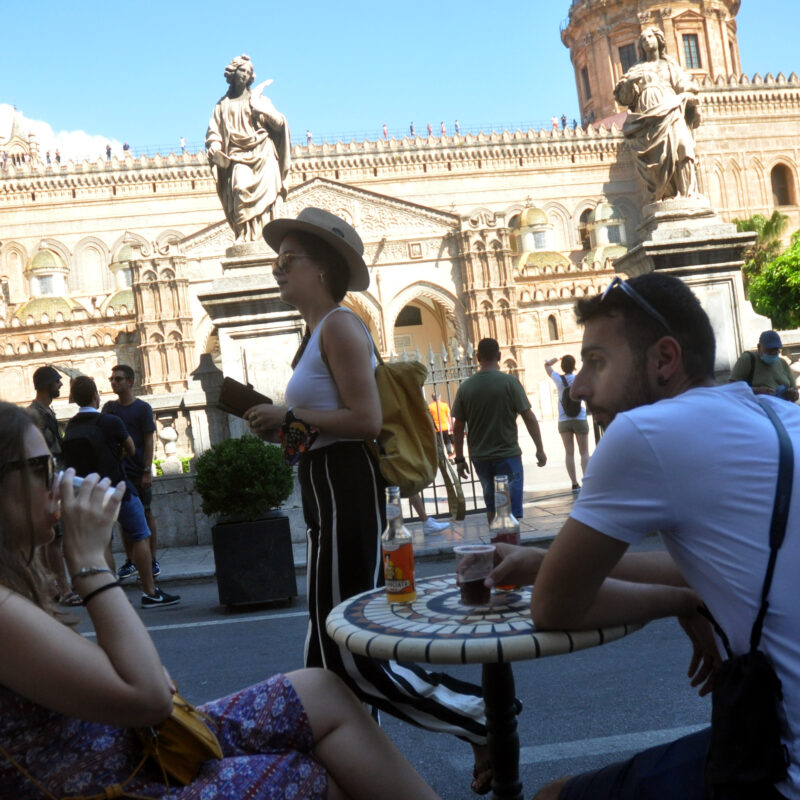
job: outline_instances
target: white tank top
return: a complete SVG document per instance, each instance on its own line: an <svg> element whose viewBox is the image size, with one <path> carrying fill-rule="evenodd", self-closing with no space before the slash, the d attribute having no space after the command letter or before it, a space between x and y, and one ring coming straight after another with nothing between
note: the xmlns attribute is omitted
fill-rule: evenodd
<svg viewBox="0 0 800 800"><path fill-rule="evenodd" d="M285 403L291 407L306 408L318 410L334 410L345 407L329 369L322 359L319 343L319 335L327 318L333 313L343 310L351 314L350 310L338 305L325 315L311 334L306 347L287 385L285 392ZM338 441L355 441L359 440L328 434L322 430L310 450L315 450ZM370 347L372 341L367 328L357 315L353 314L361 323L370 342ZM373 370L376 365L374 351L371 358Z"/></svg>

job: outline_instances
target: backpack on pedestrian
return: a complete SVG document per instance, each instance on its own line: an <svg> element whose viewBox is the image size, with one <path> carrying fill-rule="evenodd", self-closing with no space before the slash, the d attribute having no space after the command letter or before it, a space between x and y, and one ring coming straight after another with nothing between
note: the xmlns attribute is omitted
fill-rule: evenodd
<svg viewBox="0 0 800 800"><path fill-rule="evenodd" d="M561 394L560 401L564 412L568 417L575 418L581 413L582 407L580 401L572 399L570 395L570 384L568 383L565 375L559 375L564 387Z"/></svg>
<svg viewBox="0 0 800 800"><path fill-rule="evenodd" d="M121 462L121 458L117 457L109 444L103 431L98 424L102 414L86 412L71 419L67 425L62 445L62 459L66 468L72 467L78 476L84 477L91 473L97 473L103 478L109 478L114 486L125 478L125 473Z"/></svg>

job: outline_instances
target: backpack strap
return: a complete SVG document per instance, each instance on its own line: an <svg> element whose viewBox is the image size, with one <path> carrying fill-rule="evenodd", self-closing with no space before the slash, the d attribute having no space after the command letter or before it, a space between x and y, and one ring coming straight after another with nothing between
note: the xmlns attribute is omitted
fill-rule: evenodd
<svg viewBox="0 0 800 800"><path fill-rule="evenodd" d="M566 379L566 375L559 374L559 377L561 380L565 389L569 388L569 384Z"/></svg>
<svg viewBox="0 0 800 800"><path fill-rule="evenodd" d="M751 632L750 645L753 652L757 649L761 636L764 621L768 608L768 596L771 586L778 550L783 543L790 505L793 483L794 459L792 443L782 422L768 402L759 401L762 407L775 428L779 439L779 468L770 531L770 556L761 593L761 605Z"/></svg>
<svg viewBox="0 0 800 800"><path fill-rule="evenodd" d="M777 431L779 443L779 455L778 474L769 535L770 555L761 592L761 604L751 631L750 642L750 652L755 652L759 645L765 617L769 606L767 598L770 590L779 548L783 543L792 493L794 465L793 446L782 422L769 403L759 400L760 404ZM729 658L733 656L728 637L705 606L701 606L696 610L709 621L723 644Z"/></svg>

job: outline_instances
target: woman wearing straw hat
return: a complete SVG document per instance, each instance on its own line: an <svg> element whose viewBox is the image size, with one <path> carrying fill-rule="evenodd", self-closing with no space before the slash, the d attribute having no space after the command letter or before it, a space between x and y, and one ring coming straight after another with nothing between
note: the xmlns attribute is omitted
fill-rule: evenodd
<svg viewBox="0 0 800 800"><path fill-rule="evenodd" d="M481 690L439 674L432 676L417 666L378 661L341 651L325 632L325 619L334 605L351 596L381 584L380 537L385 524L384 483L367 442L378 435L382 422L380 402L374 377L375 362L372 340L365 325L357 316L340 305L347 291L364 291L370 280L359 235L348 223L333 214L317 208L305 208L296 219L276 219L263 228L266 241L279 254L273 270L282 300L297 308L306 323L306 333L292 364L294 371L285 393L286 405L258 405L244 415L254 433L267 440L278 441L282 429L284 452L297 460L308 539L308 601L310 618L305 653L306 666L324 666L340 675L354 691L377 708L431 730L456 734L473 745L480 780L474 788L488 791L485 718Z"/></svg>

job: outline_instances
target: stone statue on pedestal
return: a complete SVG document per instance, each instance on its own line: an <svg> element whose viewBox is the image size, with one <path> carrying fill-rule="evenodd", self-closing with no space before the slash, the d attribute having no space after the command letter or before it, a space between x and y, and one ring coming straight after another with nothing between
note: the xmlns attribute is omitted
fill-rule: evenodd
<svg viewBox="0 0 800 800"><path fill-rule="evenodd" d="M637 167L650 195L651 202L677 197L697 197L694 130L700 123L698 85L671 57L666 55L664 33L653 26L642 33L637 46L640 60L621 79L615 87L614 95L618 103L629 108L630 113L623 126L623 133L637 157Z"/></svg>
<svg viewBox="0 0 800 800"><path fill-rule="evenodd" d="M230 85L228 92L217 102L210 119L206 139L209 160L226 218L233 231L236 243L262 242L262 230L267 221L275 217L276 207L286 196L290 157L290 134L286 119L260 91L272 81L264 82L251 91L255 75L250 58L245 54L231 60L225 71L225 79Z"/></svg>

